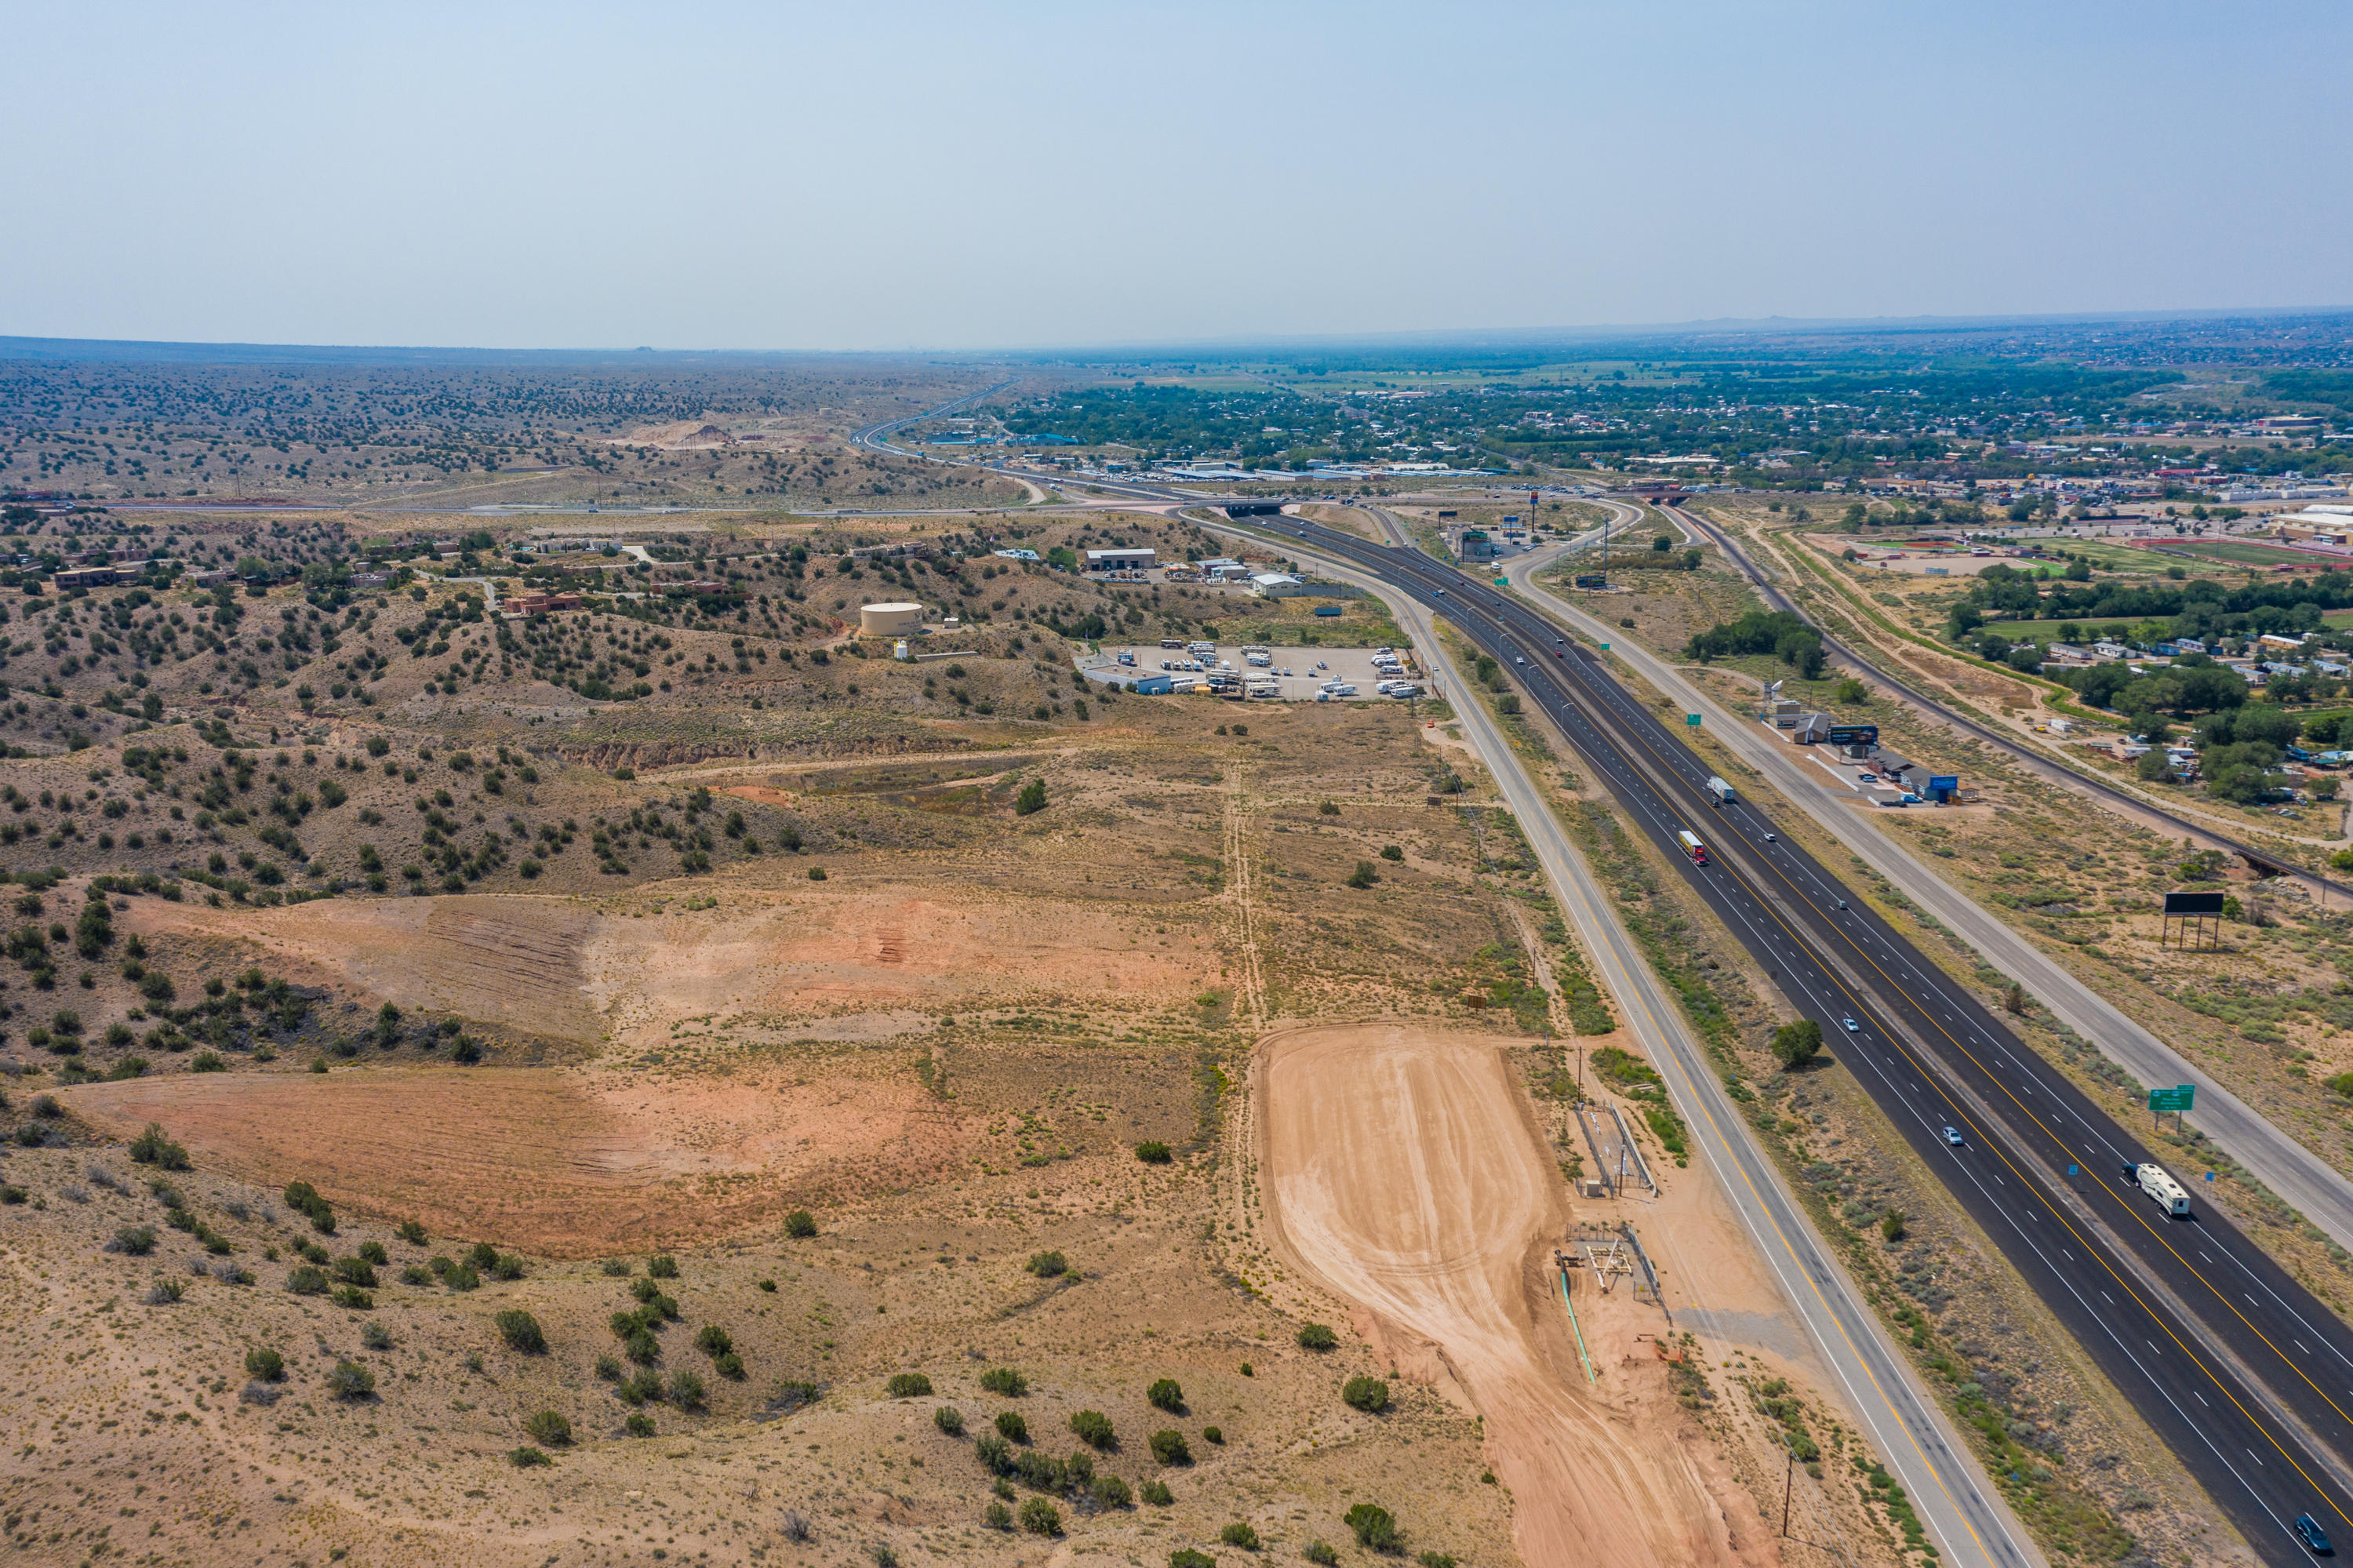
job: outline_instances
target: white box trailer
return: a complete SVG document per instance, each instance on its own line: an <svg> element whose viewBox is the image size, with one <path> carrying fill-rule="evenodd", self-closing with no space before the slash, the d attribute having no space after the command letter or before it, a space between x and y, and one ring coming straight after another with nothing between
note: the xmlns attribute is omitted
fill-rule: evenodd
<svg viewBox="0 0 2353 1568"><path fill-rule="evenodd" d="M2188 1191L2158 1164L2142 1163L2133 1167L2133 1173L2143 1192L2166 1207L2172 1217L2189 1216L2190 1198Z"/></svg>
<svg viewBox="0 0 2353 1568"><path fill-rule="evenodd" d="M1712 776L1705 780L1704 788L1719 805L1731 804L1736 799L1735 788L1721 777Z"/></svg>

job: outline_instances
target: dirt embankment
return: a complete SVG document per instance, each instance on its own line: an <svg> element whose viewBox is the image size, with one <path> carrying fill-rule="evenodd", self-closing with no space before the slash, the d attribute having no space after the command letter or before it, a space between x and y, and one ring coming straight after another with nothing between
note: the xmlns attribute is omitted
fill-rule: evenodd
<svg viewBox="0 0 2353 1568"><path fill-rule="evenodd" d="M1778 1560L1746 1492L1710 1467L1704 1443L1684 1443L1672 1420L1635 1421L1623 1404L1588 1393L1571 1351L1564 1367L1544 1261L1567 1219L1558 1184L1497 1041L1379 1025L1305 1030L1270 1041L1261 1054L1261 1150L1271 1231L1294 1263L1361 1308L1403 1368L1456 1384L1482 1414L1492 1465L1515 1496L1514 1535L1524 1562L1546 1564L1599 1559L1663 1567Z"/></svg>

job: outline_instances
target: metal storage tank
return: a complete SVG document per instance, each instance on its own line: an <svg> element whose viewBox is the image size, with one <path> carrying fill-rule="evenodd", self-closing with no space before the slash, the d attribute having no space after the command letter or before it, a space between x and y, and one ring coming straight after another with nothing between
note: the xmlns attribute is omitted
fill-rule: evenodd
<svg viewBox="0 0 2353 1568"><path fill-rule="evenodd" d="M921 633L923 609L920 604L910 602L887 602L861 606L860 613L860 635L864 637L903 637Z"/></svg>

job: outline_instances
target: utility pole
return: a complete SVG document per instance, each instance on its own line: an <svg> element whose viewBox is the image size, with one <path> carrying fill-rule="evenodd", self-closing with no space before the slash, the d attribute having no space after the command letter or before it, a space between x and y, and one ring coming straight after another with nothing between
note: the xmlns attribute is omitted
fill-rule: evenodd
<svg viewBox="0 0 2353 1568"><path fill-rule="evenodd" d="M1788 1529L1794 1475L1794 1448L1788 1450L1787 1458L1788 1463L1785 1472L1785 1499L1779 1538L1788 1539Z"/></svg>

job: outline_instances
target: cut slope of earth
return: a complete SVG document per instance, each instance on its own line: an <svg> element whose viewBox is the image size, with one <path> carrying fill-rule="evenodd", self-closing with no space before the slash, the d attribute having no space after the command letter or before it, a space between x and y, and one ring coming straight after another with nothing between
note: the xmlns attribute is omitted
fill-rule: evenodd
<svg viewBox="0 0 2353 1568"><path fill-rule="evenodd" d="M1712 1484L1699 1456L1668 1431L1633 1429L1621 1411L1580 1392L1576 1366L1559 1367L1538 1326L1544 1270L1530 1267L1567 1223L1557 1180L1524 1109L1499 1041L1384 1025L1315 1029L1279 1037L1264 1047L1262 1148L1271 1227L1296 1262L1376 1318L1385 1338L1421 1342L1480 1411L1495 1470L1515 1496L1514 1537L1528 1563L1607 1560L1630 1564L1727 1563L1772 1551L1762 1531L1743 1530L1736 1546L1730 1519L1754 1510L1735 1487Z"/></svg>

